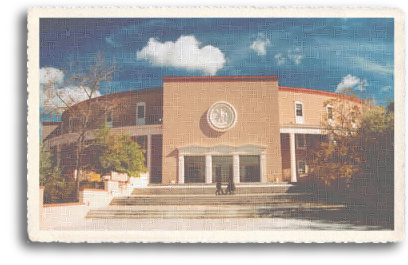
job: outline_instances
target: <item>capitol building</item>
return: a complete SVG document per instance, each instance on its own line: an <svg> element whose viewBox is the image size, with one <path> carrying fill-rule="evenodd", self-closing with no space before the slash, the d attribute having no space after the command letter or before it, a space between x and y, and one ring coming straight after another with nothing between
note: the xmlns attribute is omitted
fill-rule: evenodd
<svg viewBox="0 0 408 265"><path fill-rule="evenodd" d="M117 105L113 110L98 118L87 136L87 141L92 141L95 131L106 122L112 133L127 133L145 150L146 166L150 184L182 184L227 182L231 177L235 183L260 183L299 182L311 172L307 160L308 150L318 142L327 140L322 123L324 117L330 117L333 107L325 104L326 100L342 97L350 104L363 104L360 100L339 94L311 89L279 86L279 76L216 76L212 77L164 77L162 87L149 88L105 95L91 100L93 115L98 116L98 105L115 101ZM50 148L53 154L55 164L70 172L76 169L72 159L79 133L77 124L78 118L65 111L60 122L43 122L42 139ZM82 101L79 105L87 103Z"/></svg>

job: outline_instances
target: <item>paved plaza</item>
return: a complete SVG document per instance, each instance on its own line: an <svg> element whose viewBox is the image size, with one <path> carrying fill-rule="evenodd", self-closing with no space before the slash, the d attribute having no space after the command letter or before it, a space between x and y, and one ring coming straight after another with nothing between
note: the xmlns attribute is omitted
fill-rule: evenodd
<svg viewBox="0 0 408 265"><path fill-rule="evenodd" d="M87 207L79 211L66 213L63 220L59 219L52 220L48 218L46 223L40 222L40 230L75 231L195 231L199 230L204 231L285 231L296 230L313 231L317 230L326 231L350 231L389 230L386 220L377 220L379 219L365 220L351 219L348 215L346 211L331 214L326 211L326 215L321 212L316 215L290 217L285 213L281 214L289 217L256 218L219 218L215 219L203 218L175 219L156 218L154 219L111 219L107 218L91 219L86 219L85 215L88 211Z"/></svg>
<svg viewBox="0 0 408 265"><path fill-rule="evenodd" d="M269 219L263 218L247 218L243 219L235 218L233 219L84 219L80 222L70 223L54 224L43 228L47 230L74 231L194 231L198 230L203 231L276 231L303 230L335 230L356 231L383 230L384 228L376 226L356 225L345 223L331 223L318 220L303 220L295 219L273 218Z"/></svg>

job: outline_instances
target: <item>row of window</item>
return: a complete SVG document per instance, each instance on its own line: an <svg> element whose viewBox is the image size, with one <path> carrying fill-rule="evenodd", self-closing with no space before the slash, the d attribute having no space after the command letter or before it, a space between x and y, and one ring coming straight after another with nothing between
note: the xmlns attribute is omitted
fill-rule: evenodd
<svg viewBox="0 0 408 265"><path fill-rule="evenodd" d="M145 102L141 102L136 104L136 125L145 125L146 123L146 104ZM303 124L304 122L304 118L303 103L299 101L295 101L295 114L296 124ZM105 121L108 125L108 127L112 127L113 123L113 111L111 111L105 115ZM328 119L331 120L333 119L333 108L330 104L326 108ZM72 118L70 118L69 121L69 130L71 131L75 131L75 126L74 122ZM352 114L352 121L354 124L354 119Z"/></svg>
<svg viewBox="0 0 408 265"><path fill-rule="evenodd" d="M145 119L146 115L146 104L145 102L141 102L136 104L136 125L145 125L146 121ZM295 101L295 112L296 124L303 124L304 122L304 118L303 103L299 101ZM108 125L108 127L112 127L113 123L113 111L111 111L105 115L105 121ZM328 118L329 120L333 119L333 110L331 104L326 107ZM69 125L70 131L75 131L75 126L74 122L72 118L70 118L69 121Z"/></svg>
<svg viewBox="0 0 408 265"><path fill-rule="evenodd" d="M303 124L304 122L304 118L303 103L299 101L295 101L295 114L296 124ZM326 108L328 118L330 121L333 117L333 110L331 105L328 105Z"/></svg>
<svg viewBox="0 0 408 265"><path fill-rule="evenodd" d="M145 102L141 102L136 104L136 125L145 125L146 123L145 114L146 104ZM108 127L112 127L113 123L113 111L111 111L105 115L105 121L108 125Z"/></svg>
<svg viewBox="0 0 408 265"><path fill-rule="evenodd" d="M295 112L296 124L303 124L304 122L303 103L299 101L296 101L295 104ZM327 118L329 120L333 120L333 106L329 105L326 106ZM354 111L351 111L350 114L350 118L352 123L355 123Z"/></svg>
<svg viewBox="0 0 408 265"><path fill-rule="evenodd" d="M146 123L146 104L145 102L141 102L136 104L136 125L145 125ZM105 114L105 124L106 122L108 127L113 127L113 111L109 111L109 112ZM69 128L69 132L75 132L76 128L75 119L70 117L68 123Z"/></svg>

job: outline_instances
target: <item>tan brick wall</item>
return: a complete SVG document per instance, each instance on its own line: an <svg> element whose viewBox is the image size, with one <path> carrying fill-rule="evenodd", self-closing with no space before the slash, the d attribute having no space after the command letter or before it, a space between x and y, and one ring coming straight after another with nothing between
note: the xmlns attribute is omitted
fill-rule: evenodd
<svg viewBox="0 0 408 265"><path fill-rule="evenodd" d="M279 118L281 125L296 124L295 113L295 102L299 101L303 103L303 109L304 123L302 124L309 125L321 125L323 115L327 113L323 103L326 101L335 98L339 96L338 94L321 91L306 89L289 88L281 87L279 93L279 107L280 105ZM352 98L345 96L345 101L346 105L351 104L357 104L361 105L361 101L352 99Z"/></svg>
<svg viewBox="0 0 408 265"><path fill-rule="evenodd" d="M92 125L92 129L97 129L105 123L105 115L101 115L105 110L101 110L101 106L105 106L107 104L111 104L116 107L113 111L113 127L117 127L132 126L136 125L136 121L137 103L142 102L146 103L145 115L147 124L157 123L155 119L162 116L162 88L148 88L150 89L137 90L108 95L97 98L91 100L91 107L93 116L96 121ZM64 133L68 133L69 125L69 119L71 115L69 113L65 113L62 117L62 128ZM84 107L84 103L79 103L78 107ZM75 118L70 122L79 122ZM77 124L75 128L79 128Z"/></svg>
<svg viewBox="0 0 408 265"><path fill-rule="evenodd" d="M162 93L151 93L149 94L135 94L130 97L125 97L121 99L117 109L114 113L113 122L113 127L131 126L136 125L137 103L142 102L146 103L145 115L146 119L146 124L152 124L154 116L161 116L162 112Z"/></svg>
<svg viewBox="0 0 408 265"><path fill-rule="evenodd" d="M267 181L273 181L277 178L281 180L282 170L280 146L278 92L278 79L265 81L208 81L186 82L181 81L163 82L163 168L162 183L177 183L178 147L189 145L212 146L220 144L234 145L255 144L266 146L266 171ZM206 119L206 114L211 105L219 101L225 101L233 105L237 112L238 119L235 127L224 133L217 133L208 126Z"/></svg>

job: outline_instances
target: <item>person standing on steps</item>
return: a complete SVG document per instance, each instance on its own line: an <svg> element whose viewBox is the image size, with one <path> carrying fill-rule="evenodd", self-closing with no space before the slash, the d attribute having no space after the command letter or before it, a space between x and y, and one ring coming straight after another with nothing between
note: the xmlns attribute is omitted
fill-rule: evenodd
<svg viewBox="0 0 408 265"><path fill-rule="evenodd" d="M235 187L232 176L230 176L229 179L228 185L226 189L226 194L228 194L233 195L235 190Z"/></svg>
<svg viewBox="0 0 408 265"><path fill-rule="evenodd" d="M222 186L220 178L217 178L216 186L216 190L215 195L224 195L224 191L222 190Z"/></svg>

